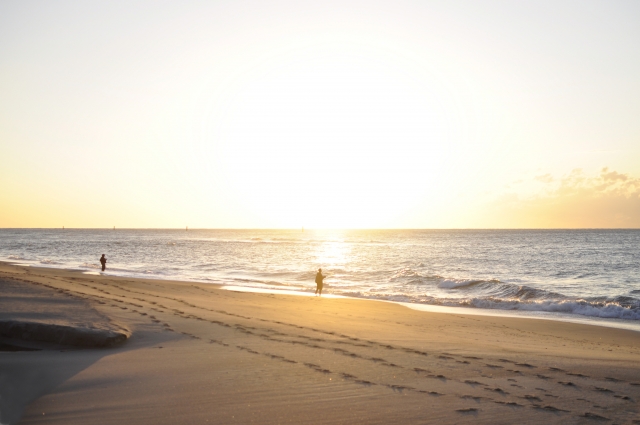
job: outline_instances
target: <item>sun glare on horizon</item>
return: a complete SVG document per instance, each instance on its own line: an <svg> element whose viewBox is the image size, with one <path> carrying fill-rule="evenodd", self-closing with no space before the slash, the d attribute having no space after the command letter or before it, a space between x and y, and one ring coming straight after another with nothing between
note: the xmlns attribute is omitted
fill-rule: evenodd
<svg viewBox="0 0 640 425"><path fill-rule="evenodd" d="M399 213L415 203L418 194L433 194L440 183L438 176L446 174L449 166L450 144L456 117L441 88L416 79L416 68L400 67L407 58L389 58L394 52L371 49L366 55L359 52L356 46L337 47L315 46L289 55L286 60L250 76L235 93L216 147L225 159L223 166L234 191L249 209L260 212L274 227L350 228L390 226Z"/></svg>

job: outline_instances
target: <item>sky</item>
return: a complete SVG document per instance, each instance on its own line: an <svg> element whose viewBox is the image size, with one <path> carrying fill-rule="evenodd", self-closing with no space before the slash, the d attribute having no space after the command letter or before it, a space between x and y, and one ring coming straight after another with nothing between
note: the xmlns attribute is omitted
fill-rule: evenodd
<svg viewBox="0 0 640 425"><path fill-rule="evenodd" d="M189 228L636 228L640 226L640 5L637 1L151 1L6 1L0 2L0 227Z"/></svg>

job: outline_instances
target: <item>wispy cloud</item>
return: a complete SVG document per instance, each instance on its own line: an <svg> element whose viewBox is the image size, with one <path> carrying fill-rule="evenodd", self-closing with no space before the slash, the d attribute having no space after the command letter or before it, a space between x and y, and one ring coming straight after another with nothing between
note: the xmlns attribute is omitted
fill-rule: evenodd
<svg viewBox="0 0 640 425"><path fill-rule="evenodd" d="M554 181L553 176L552 178L551 174L547 173L548 174L537 176L533 179L535 180L544 183L550 183Z"/></svg>

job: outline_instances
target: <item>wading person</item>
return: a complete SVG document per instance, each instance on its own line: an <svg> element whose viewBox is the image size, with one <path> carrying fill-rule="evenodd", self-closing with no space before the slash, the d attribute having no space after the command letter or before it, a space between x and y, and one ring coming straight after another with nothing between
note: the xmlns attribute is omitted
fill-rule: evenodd
<svg viewBox="0 0 640 425"><path fill-rule="evenodd" d="M321 294L323 287L323 280L327 277L322 275L322 269L320 268L317 273L315 279L317 286L315 293L316 294L321 296Z"/></svg>
<svg viewBox="0 0 640 425"><path fill-rule="evenodd" d="M105 271L107 259L106 260L105 254L102 254L101 259L100 257L100 262L102 266L102 271Z"/></svg>

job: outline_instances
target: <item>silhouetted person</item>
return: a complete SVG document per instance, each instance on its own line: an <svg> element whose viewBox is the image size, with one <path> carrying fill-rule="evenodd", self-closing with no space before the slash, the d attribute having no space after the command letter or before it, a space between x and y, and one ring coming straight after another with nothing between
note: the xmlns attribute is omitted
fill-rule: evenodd
<svg viewBox="0 0 640 425"><path fill-rule="evenodd" d="M316 285L317 283L317 288L315 292L315 294L319 294L321 297L321 293L323 288L323 280L327 277L322 275L322 269L320 268L317 273L315 279Z"/></svg>
<svg viewBox="0 0 640 425"><path fill-rule="evenodd" d="M105 271L107 259L106 260L105 254L102 254L101 259L100 257L100 262L102 266L102 271Z"/></svg>

